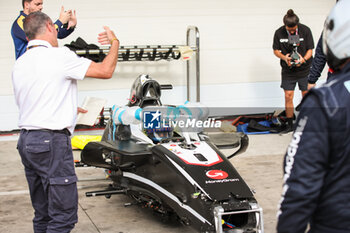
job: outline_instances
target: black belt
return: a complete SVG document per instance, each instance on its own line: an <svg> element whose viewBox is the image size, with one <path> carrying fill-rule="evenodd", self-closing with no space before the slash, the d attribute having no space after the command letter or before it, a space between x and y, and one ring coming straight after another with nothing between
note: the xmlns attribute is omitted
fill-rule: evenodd
<svg viewBox="0 0 350 233"><path fill-rule="evenodd" d="M56 130L44 129L30 130L22 129L22 130L30 132L34 131L47 132L59 133L64 134L68 136L72 135L71 134L70 131L66 128L65 128L61 130Z"/></svg>

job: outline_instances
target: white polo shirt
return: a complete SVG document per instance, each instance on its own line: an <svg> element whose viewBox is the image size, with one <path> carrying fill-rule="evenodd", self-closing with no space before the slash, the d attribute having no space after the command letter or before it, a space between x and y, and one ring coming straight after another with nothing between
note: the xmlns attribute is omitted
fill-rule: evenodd
<svg viewBox="0 0 350 233"><path fill-rule="evenodd" d="M77 80L83 80L92 61L85 58L79 58L76 54L65 47L59 48L51 46L47 41L39 40L33 40L28 43L29 50L24 53L15 63L12 73L12 78L16 102L19 108L19 128L29 129L43 129L60 130L66 128L73 132L75 125L77 113Z"/></svg>

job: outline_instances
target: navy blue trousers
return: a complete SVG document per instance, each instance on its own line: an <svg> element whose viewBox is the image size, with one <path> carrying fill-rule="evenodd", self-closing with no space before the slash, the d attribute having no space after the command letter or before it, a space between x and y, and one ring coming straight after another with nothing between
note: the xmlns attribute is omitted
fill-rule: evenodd
<svg viewBox="0 0 350 233"><path fill-rule="evenodd" d="M73 228L78 219L77 214L78 207L77 178L75 173L72 149L69 135L64 133L49 131L33 130L29 131L25 130L21 130L20 136L17 147L23 163L28 184L32 203L34 210L33 228L35 233L61 233L70 232Z"/></svg>

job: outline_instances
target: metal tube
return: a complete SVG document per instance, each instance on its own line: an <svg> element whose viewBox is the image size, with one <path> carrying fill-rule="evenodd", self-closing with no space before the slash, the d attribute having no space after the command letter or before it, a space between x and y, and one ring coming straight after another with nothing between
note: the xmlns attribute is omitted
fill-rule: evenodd
<svg viewBox="0 0 350 233"><path fill-rule="evenodd" d="M120 46L118 55L119 53L118 61L141 61L135 58L136 53L140 54L141 48L144 53L153 53L155 48L158 53L167 53L171 48L174 53L180 53L179 47L183 45L144 45L134 46L130 46ZM195 80L194 78L195 86L195 100L193 101L200 102L200 52L199 31L197 27L193 26L189 26L187 29L187 34L186 43L195 53ZM94 54L108 54L109 50L109 46L101 46L100 49L84 50L79 50L75 51L77 55ZM186 65L187 65L187 100L192 101L191 96L191 71L189 60ZM191 45L190 37L194 32L195 38L195 45ZM131 59L125 60L123 59L122 55L128 52ZM141 59L146 57L142 56Z"/></svg>
<svg viewBox="0 0 350 233"><path fill-rule="evenodd" d="M168 49L173 49L173 52L180 52L179 47L181 46L175 47L164 47L162 46L161 48L153 47L155 48L141 47L134 48L136 47L128 48L124 47L119 49L119 54L121 54L126 52L129 50L131 53L140 52L141 48L142 50L143 48L144 52L153 52L153 49L156 49L157 52L167 52L170 50ZM98 54L102 53L104 54L108 54L109 50L108 48L104 49L100 49L84 50L77 50L74 52L78 55L93 54ZM196 52L197 50L197 48L193 47L191 47L192 50Z"/></svg>
<svg viewBox="0 0 350 233"><path fill-rule="evenodd" d="M100 190L102 191L97 191L87 192L85 193L86 197L102 196L111 195L122 194L126 194L126 190Z"/></svg>
<svg viewBox="0 0 350 233"><path fill-rule="evenodd" d="M263 210L256 204L252 205L251 203L252 209L248 210L235 211L225 212L223 208L220 206L215 207L214 210L214 219L215 223L216 233L223 233L222 225L221 220L222 222L222 216L225 215L231 215L247 213L255 213L259 215L257 221L257 225L256 227L258 232L256 233L264 233L263 213ZM258 221L259 218L259 223Z"/></svg>
<svg viewBox="0 0 350 233"><path fill-rule="evenodd" d="M193 47L190 40L191 33L194 33L195 37L195 46L196 50L194 50L196 55L195 62L195 80L194 78L195 86L195 100L196 102L200 102L200 48L199 35L199 31L197 27L193 26L189 26L187 30L187 46ZM187 62L187 100L191 102L191 71L190 64L191 60L190 60L188 61Z"/></svg>

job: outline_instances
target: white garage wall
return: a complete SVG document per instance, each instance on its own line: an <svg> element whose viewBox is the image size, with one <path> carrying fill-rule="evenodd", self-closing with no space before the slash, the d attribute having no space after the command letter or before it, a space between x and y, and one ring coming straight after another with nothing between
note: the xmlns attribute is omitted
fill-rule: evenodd
<svg viewBox="0 0 350 233"><path fill-rule="evenodd" d="M311 27L316 45L326 16L335 2L334 0L311 0L307 1L297 0L292 1L282 0L217 0L179 0L175 1L153 0L144 1L138 0L103 0L97 1L87 0L63 1L53 0L44 0L44 12L55 19L59 16L60 5L77 10L78 26L76 30L70 37L60 41L60 46L70 42L80 36L88 42L97 44L97 34L102 31L102 25L108 25L115 31L120 40L122 45L151 45L186 44L186 29L188 25L194 25L198 27L200 32L201 52L201 101L210 106L245 106L256 107L265 106L269 107L283 106L283 91L279 88L280 72L279 60L272 54L272 40L274 32L282 23L282 19L287 10L292 7L303 23ZM182 103L186 98L186 74L185 63L181 61L165 62L155 62L119 63L113 78L109 80L100 80L88 79L79 83L79 102L88 95L108 98L108 105L126 103L130 86L134 79L141 73L147 73L160 82L166 84L170 83L175 86L175 90L164 92L164 103ZM21 1L0 1L0 52L0 131L15 129L18 115L13 96L11 80L11 71L14 61L14 47L10 33L11 25L21 9Z"/></svg>

